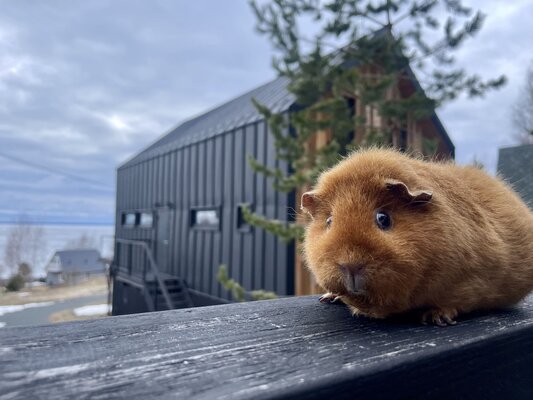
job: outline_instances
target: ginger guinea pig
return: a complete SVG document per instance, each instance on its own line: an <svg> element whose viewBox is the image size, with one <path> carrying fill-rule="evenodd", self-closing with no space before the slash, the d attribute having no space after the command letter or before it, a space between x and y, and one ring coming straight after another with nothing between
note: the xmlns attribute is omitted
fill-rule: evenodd
<svg viewBox="0 0 533 400"><path fill-rule="evenodd" d="M460 167L452 163L424 162L393 150L373 149L355 153L321 175L314 189L302 195L302 209L312 216L306 230L304 248L306 262L321 286L329 292L320 301L342 300L354 314L380 318L414 309L424 309L423 322L429 320L438 325L454 324L456 315L474 310L509 306L523 299L533 288L533 214L516 194L504 183L473 167Z"/></svg>

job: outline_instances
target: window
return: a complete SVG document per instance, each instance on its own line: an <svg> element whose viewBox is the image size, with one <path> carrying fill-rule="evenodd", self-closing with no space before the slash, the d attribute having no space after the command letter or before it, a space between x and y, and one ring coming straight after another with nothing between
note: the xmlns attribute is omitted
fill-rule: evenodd
<svg viewBox="0 0 533 400"><path fill-rule="evenodd" d="M191 212L191 225L193 228L204 229L219 229L220 220L219 215L219 211L215 208L203 208L201 209L193 209Z"/></svg>
<svg viewBox="0 0 533 400"><path fill-rule="evenodd" d="M251 226L246 220L244 217L243 210L244 207L248 208L248 210L252 210L250 204L246 203L245 204L241 204L237 206L237 229L242 232L250 232L251 230Z"/></svg>
<svg viewBox="0 0 533 400"><path fill-rule="evenodd" d="M153 225L153 214L150 212L142 212L140 213L139 222L139 226L145 228L151 228Z"/></svg>
<svg viewBox="0 0 533 400"><path fill-rule="evenodd" d="M122 225L126 227L131 227L135 226L136 222L136 214L134 213L123 213L122 216Z"/></svg>

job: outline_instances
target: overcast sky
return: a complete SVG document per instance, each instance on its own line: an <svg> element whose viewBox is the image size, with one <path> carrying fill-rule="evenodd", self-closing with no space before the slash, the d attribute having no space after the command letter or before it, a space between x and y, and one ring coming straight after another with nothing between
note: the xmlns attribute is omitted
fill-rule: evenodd
<svg viewBox="0 0 533 400"><path fill-rule="evenodd" d="M254 17L245 0L221 1L208 0L198 1L50 1L0 1L0 222L11 221L22 213L33 221L112 223L114 212L115 167L182 121L207 110L272 79L275 75L270 66L272 52L267 39L254 33ZM461 65L488 78L505 73L510 80L505 88L476 101L461 99L437 112L455 144L459 163L470 163L475 156L494 172L497 159L497 148L513 144L510 110L523 83L527 64L533 60L533 23L533 1L465 1L489 14L482 32L461 49L458 56Z"/></svg>

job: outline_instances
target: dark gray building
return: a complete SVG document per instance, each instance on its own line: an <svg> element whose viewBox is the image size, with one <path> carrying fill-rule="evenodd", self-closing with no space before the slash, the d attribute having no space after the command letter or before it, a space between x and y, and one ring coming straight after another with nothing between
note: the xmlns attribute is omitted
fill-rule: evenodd
<svg viewBox="0 0 533 400"><path fill-rule="evenodd" d="M297 206L294 193L279 193L272 188L272 180L252 171L246 160L249 155L266 165L287 170L288 166L275 158L274 140L265 121L251 102L253 98L277 113L290 114L296 106L294 97L285 89L288 82L285 78L278 78L206 113L183 123L118 168L117 183L115 254L112 269L114 279L113 314L122 314L195 305L214 304L229 300L230 296L217 281L216 274L221 264L227 265L228 275L249 290L262 289L275 292L279 295L308 294L305 283L295 285L295 272L298 267L299 282L306 279L302 262L295 263L297 257L294 245L284 243L261 229L248 226L241 215L242 206L247 205L257 213L285 223L292 220ZM433 114L429 119L412 125L412 132L405 132L405 143L420 144L423 137L437 141L439 154L445 157L453 157L454 147L437 116ZM413 81L413 87L404 89L410 91L420 88Z"/></svg>
<svg viewBox="0 0 533 400"><path fill-rule="evenodd" d="M153 275L154 263L167 286L179 292L182 281L187 282L194 305L220 302L230 297L215 278L220 265L225 264L231 277L242 283L246 289L267 289L282 295L294 294L294 247L281 242L274 236L248 226L242 218L241 208L244 203L260 214L283 221L291 220L290 209L295 208L294 195L274 191L270 180L259 174L254 174L246 161L249 154L265 165L287 168L275 159L273 140L266 123L252 104L252 97L277 112L289 112L294 101L292 96L285 90L286 80L279 78L179 126L118 168L117 177L116 244L113 312L117 314L146 311L146 303L163 295L160 288L149 291L146 281L157 280Z"/></svg>
<svg viewBox="0 0 533 400"><path fill-rule="evenodd" d="M506 148L499 149L498 168L498 174L516 190L529 207L533 210L533 144L528 144Z"/></svg>

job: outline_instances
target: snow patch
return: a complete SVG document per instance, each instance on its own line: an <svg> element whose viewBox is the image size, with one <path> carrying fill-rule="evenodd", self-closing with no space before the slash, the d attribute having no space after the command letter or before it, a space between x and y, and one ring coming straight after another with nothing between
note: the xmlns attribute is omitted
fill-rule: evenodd
<svg viewBox="0 0 533 400"><path fill-rule="evenodd" d="M6 322L1 322L0 320L0 328L2 328L6 326ZM2 350L1 348L0 351Z"/></svg>
<svg viewBox="0 0 533 400"><path fill-rule="evenodd" d="M44 307L49 306L54 304L54 302L41 302L39 303L31 303L20 305L14 305L0 306L0 316L2 316L6 314L11 313L22 311L29 308Z"/></svg>
<svg viewBox="0 0 533 400"><path fill-rule="evenodd" d="M73 313L78 317L83 316L106 315L111 311L111 307L107 304L101 304L97 305L93 305L85 306L73 309Z"/></svg>

